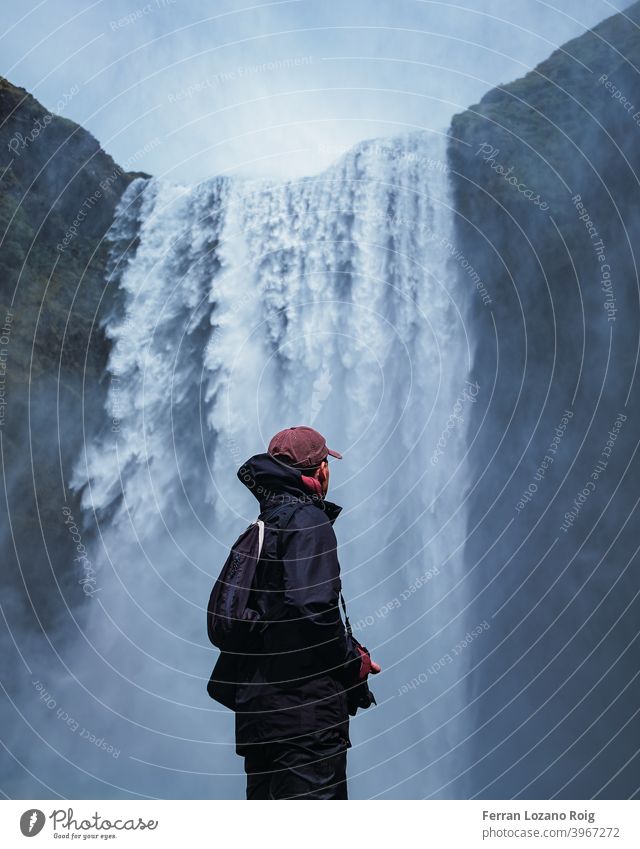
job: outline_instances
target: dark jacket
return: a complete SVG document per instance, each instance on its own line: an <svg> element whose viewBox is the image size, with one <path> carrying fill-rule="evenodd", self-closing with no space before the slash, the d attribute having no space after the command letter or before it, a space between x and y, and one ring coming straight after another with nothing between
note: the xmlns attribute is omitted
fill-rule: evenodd
<svg viewBox="0 0 640 849"><path fill-rule="evenodd" d="M239 755L246 744L289 739L323 729L335 728L349 747L347 697L344 688L357 681L360 660L348 646L339 606L341 583L333 523L341 511L340 507L308 492L301 479L301 472L276 460L268 454L259 454L247 461L239 470L238 477L252 492L260 503L260 516L266 523L265 538L250 605L260 611L262 622L254 636L250 653L236 659L236 742Z"/></svg>

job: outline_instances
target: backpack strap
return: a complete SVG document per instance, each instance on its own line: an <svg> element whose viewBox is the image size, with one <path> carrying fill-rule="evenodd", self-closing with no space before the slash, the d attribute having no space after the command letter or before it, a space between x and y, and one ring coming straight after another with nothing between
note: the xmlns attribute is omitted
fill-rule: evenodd
<svg viewBox="0 0 640 849"><path fill-rule="evenodd" d="M259 537L259 544L258 549L257 562L259 560L261 555L264 542L265 525L264 521L258 518L254 523L258 525Z"/></svg>

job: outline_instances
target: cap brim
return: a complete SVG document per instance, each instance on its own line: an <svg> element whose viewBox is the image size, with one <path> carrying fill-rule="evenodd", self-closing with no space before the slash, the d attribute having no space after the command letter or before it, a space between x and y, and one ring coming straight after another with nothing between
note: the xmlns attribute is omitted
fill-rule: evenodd
<svg viewBox="0 0 640 849"><path fill-rule="evenodd" d="M328 455L338 459L342 459L342 454L338 452L331 449L327 448Z"/></svg>

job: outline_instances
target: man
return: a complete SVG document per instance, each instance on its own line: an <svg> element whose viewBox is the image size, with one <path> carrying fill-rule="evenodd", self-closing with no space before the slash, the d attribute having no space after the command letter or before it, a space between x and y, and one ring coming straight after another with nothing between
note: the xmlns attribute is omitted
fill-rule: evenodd
<svg viewBox="0 0 640 849"><path fill-rule="evenodd" d="M310 798L315 799L347 799L346 752L350 746L348 692L381 668L369 656L348 642L339 609L341 582L333 523L342 509L325 499L329 484L328 456L341 459L341 454L328 448L322 435L310 427L291 427L273 436L266 453L255 455L240 468L238 476L260 502L260 516L266 524L264 543L252 594L251 607L261 612L261 629L254 639L254 651L237 659L235 703L236 717L236 752L245 758L248 799Z"/></svg>

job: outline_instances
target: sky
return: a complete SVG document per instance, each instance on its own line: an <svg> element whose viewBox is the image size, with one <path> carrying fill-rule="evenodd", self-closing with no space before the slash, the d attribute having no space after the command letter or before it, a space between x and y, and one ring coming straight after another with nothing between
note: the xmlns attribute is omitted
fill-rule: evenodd
<svg viewBox="0 0 640 849"><path fill-rule="evenodd" d="M19 0L4 0L0 72L12 82L27 89L49 110L70 118L90 130L109 154L126 170L141 170L180 183L193 184L219 173L280 179L319 172L357 141L419 129L444 132L452 115L479 101L487 90L523 75L568 40L630 4L625 0L512 0L461 0L457 2L422 0L290 0L256 3L247 0Z"/></svg>

